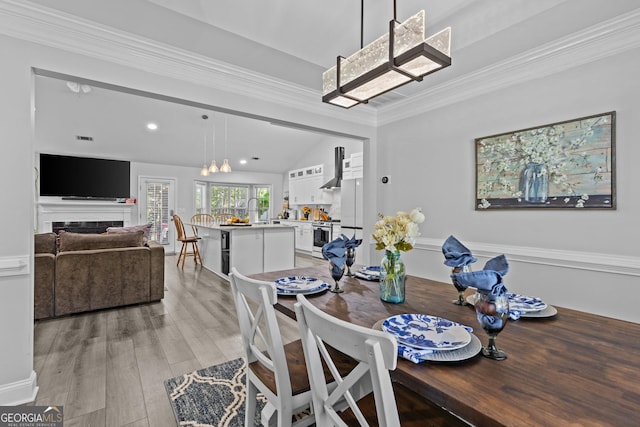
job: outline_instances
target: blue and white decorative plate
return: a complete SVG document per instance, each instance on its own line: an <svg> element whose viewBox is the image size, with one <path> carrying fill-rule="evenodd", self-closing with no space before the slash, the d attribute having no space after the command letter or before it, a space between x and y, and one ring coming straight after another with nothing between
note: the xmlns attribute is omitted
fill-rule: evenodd
<svg viewBox="0 0 640 427"><path fill-rule="evenodd" d="M278 295L292 295L301 294L308 295L322 292L329 289L330 285L315 277L301 276L288 276L290 277L285 277L275 280Z"/></svg>
<svg viewBox="0 0 640 427"><path fill-rule="evenodd" d="M470 328L448 320L439 317L421 314L403 314L390 317L382 321L381 329L392 334L396 337L399 343L420 349L428 349L441 351L458 349L467 346L471 341Z"/></svg>
<svg viewBox="0 0 640 427"><path fill-rule="evenodd" d="M380 277L380 266L367 266L363 267L354 274L358 277L367 280L375 281L379 281Z"/></svg>
<svg viewBox="0 0 640 427"><path fill-rule="evenodd" d="M518 294L508 293L509 301L509 309L512 311L518 311L522 313L541 311L547 308L547 304L543 302L540 298L521 295Z"/></svg>

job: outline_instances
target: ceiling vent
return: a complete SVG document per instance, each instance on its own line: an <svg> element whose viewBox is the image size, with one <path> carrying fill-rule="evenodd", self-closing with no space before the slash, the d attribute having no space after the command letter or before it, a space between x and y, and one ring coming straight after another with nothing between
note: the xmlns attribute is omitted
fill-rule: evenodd
<svg viewBox="0 0 640 427"><path fill-rule="evenodd" d="M91 142L94 140L93 137L90 136L76 135L76 140L80 141L84 141Z"/></svg>

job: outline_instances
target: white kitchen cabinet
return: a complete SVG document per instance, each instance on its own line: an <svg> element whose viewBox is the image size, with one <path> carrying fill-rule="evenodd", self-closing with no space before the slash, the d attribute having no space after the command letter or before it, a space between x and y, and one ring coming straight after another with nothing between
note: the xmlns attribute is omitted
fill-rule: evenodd
<svg viewBox="0 0 640 427"><path fill-rule="evenodd" d="M231 264L241 272L246 275L260 273L264 271L263 257L264 255L264 236L263 229L252 229L248 226L247 229L237 229L232 232L230 245L231 253Z"/></svg>
<svg viewBox="0 0 640 427"><path fill-rule="evenodd" d="M324 165L316 165L289 172L289 203L295 205L306 205L329 204L333 201L327 196L326 191L319 189L324 183Z"/></svg>
<svg viewBox="0 0 640 427"><path fill-rule="evenodd" d="M296 241L296 250L298 250L306 252L311 253L313 246L313 228L312 224L303 221L297 226Z"/></svg>
<svg viewBox="0 0 640 427"><path fill-rule="evenodd" d="M276 271L288 269L295 264L295 251L283 251L283 248L293 248L295 240L294 233L290 233L290 229L272 228L270 229L264 229L264 271Z"/></svg>

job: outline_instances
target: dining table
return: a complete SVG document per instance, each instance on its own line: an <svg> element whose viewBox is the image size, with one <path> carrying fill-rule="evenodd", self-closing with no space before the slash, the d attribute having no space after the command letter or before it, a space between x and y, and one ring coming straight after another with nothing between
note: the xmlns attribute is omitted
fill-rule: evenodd
<svg viewBox="0 0 640 427"><path fill-rule="evenodd" d="M484 357L480 352L456 361L424 361L418 364L398 356L397 368L389 373L393 379L475 426L538 426L561 427L595 426L636 427L640 425L640 324L633 323L561 307L552 307L554 315L547 317L524 317L509 321L496 339L497 347L507 353L507 359L499 361ZM380 321L401 314L424 314L440 317L473 328L473 333L485 346L489 338L478 323L474 307L452 304L458 293L452 284L409 275L406 279L406 297L404 303L394 304L380 300L379 282L344 276L340 281L341 293L325 291L305 296L313 305L338 318L364 327L379 327ZM333 286L328 264L250 275L256 279L273 282L286 277L303 276L317 278ZM295 294L279 295L275 309L294 319ZM607 292L605 287L584 292ZM353 272L362 266L352 266ZM467 295L474 293L469 287Z"/></svg>

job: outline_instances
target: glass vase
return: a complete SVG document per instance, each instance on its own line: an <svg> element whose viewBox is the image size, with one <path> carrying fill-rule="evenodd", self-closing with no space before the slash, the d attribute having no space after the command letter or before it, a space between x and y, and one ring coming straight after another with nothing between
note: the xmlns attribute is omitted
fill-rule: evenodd
<svg viewBox="0 0 640 427"><path fill-rule="evenodd" d="M380 297L382 301L393 303L403 303L405 300L405 279L406 275L404 262L401 259L399 251L385 251L385 255L381 261L380 278Z"/></svg>
<svg viewBox="0 0 640 427"><path fill-rule="evenodd" d="M533 203L544 203L547 201L549 184L547 171L544 164L540 163L529 163L522 172L521 179L521 187L522 197L526 202Z"/></svg>

